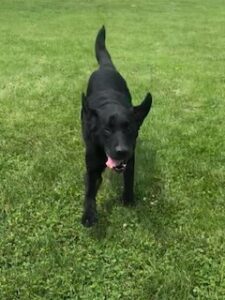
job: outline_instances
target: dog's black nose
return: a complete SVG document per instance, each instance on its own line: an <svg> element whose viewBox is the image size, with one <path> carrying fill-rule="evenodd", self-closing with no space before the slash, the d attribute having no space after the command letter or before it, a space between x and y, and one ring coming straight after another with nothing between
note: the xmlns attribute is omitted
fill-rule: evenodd
<svg viewBox="0 0 225 300"><path fill-rule="evenodd" d="M118 159L124 159L128 156L129 150L127 147L117 146L115 149L116 155Z"/></svg>

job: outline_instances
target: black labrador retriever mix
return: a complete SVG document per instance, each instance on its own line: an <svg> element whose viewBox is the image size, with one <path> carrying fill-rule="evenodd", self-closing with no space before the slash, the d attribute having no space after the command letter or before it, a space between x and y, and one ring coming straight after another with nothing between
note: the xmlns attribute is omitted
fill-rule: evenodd
<svg viewBox="0 0 225 300"><path fill-rule="evenodd" d="M86 95L82 94L82 109L81 114L83 135L86 147L86 186L84 206L84 212L82 218L82 224L87 227L94 225L97 221L96 200L96 195L102 180L101 174L106 167L123 173L124 183L123 200L124 204L129 204L133 202L134 167L135 155L135 146L139 128L150 110L152 102L152 98L150 93L147 94L143 102L137 106L132 106L131 95L125 81L115 67L107 50L105 44L105 29L104 26L98 32L95 45L96 57L100 67L92 73L89 80Z"/></svg>

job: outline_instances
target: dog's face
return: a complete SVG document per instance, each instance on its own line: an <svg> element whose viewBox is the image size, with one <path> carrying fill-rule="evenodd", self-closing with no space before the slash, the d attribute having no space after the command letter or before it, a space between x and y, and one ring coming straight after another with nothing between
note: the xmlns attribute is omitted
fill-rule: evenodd
<svg viewBox="0 0 225 300"><path fill-rule="evenodd" d="M101 120L99 123L99 129L98 133L100 142L104 149L107 156L114 160L119 161L127 161L132 154L136 139L137 135L137 129L132 108L127 109L119 105L108 104L104 108L101 113Z"/></svg>
<svg viewBox="0 0 225 300"><path fill-rule="evenodd" d="M121 171L125 169L126 163L133 154L138 133L140 127L151 108L152 99L150 94L148 94L144 100L139 106L132 107L125 107L117 103L111 103L110 101L103 106L89 111L89 124L95 138L104 150L108 160L107 162L107 166L116 170Z"/></svg>

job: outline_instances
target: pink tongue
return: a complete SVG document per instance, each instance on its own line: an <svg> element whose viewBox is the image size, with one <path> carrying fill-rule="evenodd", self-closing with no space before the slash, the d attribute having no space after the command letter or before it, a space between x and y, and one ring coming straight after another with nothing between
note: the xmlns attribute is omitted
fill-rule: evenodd
<svg viewBox="0 0 225 300"><path fill-rule="evenodd" d="M107 159L106 166L111 169L112 169L120 164L122 162L119 160L114 160L111 158L107 156L108 160Z"/></svg>

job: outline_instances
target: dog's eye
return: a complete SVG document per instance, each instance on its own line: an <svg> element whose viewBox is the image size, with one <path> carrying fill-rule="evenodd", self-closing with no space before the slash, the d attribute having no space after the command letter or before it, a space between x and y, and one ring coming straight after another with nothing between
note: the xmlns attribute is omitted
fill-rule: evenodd
<svg viewBox="0 0 225 300"><path fill-rule="evenodd" d="M123 127L124 131L130 131L131 126L130 126L129 122L124 122Z"/></svg>
<svg viewBox="0 0 225 300"><path fill-rule="evenodd" d="M105 128L104 131L105 135L108 136L111 134L111 130L109 128Z"/></svg>

